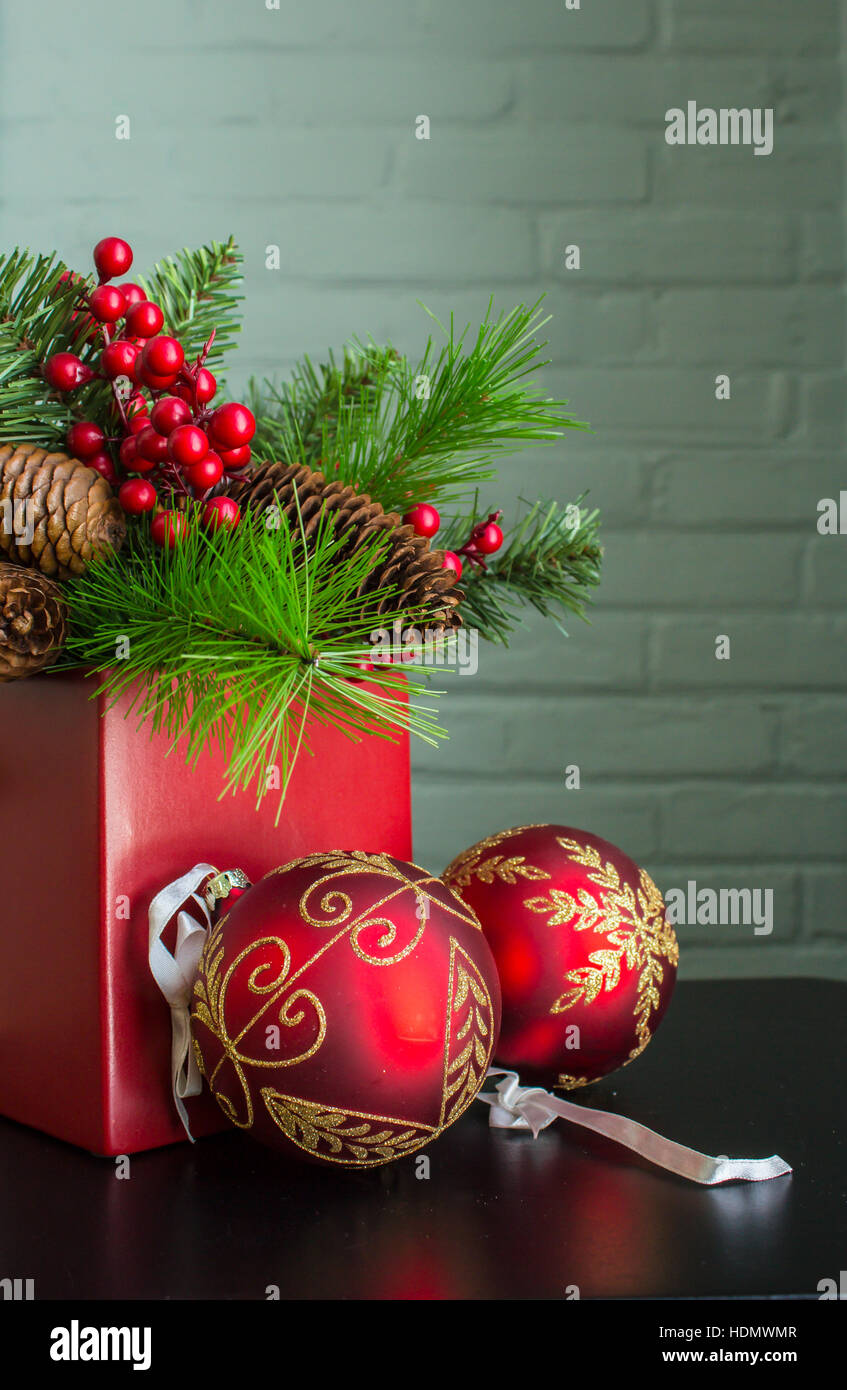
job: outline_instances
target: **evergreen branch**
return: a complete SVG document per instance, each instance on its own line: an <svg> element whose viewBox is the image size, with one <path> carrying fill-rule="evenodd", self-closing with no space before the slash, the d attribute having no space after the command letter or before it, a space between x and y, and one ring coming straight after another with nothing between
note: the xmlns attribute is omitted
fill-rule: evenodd
<svg viewBox="0 0 847 1390"><path fill-rule="evenodd" d="M431 336L416 367L389 347L354 339L339 366L333 357L318 370L306 358L287 387L252 387L259 420L259 453L311 463L329 459L338 478L377 498L386 509L404 511L421 499L437 502L466 495L474 484L493 476L495 457L530 443L553 441L568 428L589 428L563 412L568 402L543 399L526 377L546 364L536 334L547 320L540 318L540 301L528 308L522 304L494 319L493 299L472 343L469 326L457 334L452 317L448 329L438 324L447 340L436 354Z"/></svg>
<svg viewBox="0 0 847 1390"><path fill-rule="evenodd" d="M459 609L467 626L476 627L484 638L507 645L510 635L521 622L520 609L530 606L554 622L566 636L561 617L569 612L585 621L585 605L591 601L590 590L599 584L602 549L598 542L599 512L580 508L583 498L564 507L556 502L536 502L505 536L503 549L488 560L484 570L466 558L460 585L466 595ZM474 525L488 514L475 508L472 517L455 517L439 535L437 544L458 551Z"/></svg>
<svg viewBox="0 0 847 1390"><path fill-rule="evenodd" d="M430 708L408 703L409 672L380 667L362 684L360 663L368 658L372 631L392 624L402 611L378 614L385 590L357 598L357 589L384 554L387 538L375 534L340 566L337 557L346 543L326 516L305 547L304 539L284 525L276 532L258 524L210 534L195 525L174 552L153 547L139 526L125 552L98 563L65 587L71 613L71 631L61 664L92 667L104 677L100 690L113 702L128 691L139 722L167 735L173 746L181 742L191 763L209 743L229 752L225 791L256 784L258 805L267 790L270 768L280 769L281 805L298 751L310 749L306 723L310 715L356 739L368 734L391 738L397 729L408 729L431 743L444 736Z"/></svg>
<svg viewBox="0 0 847 1390"><path fill-rule="evenodd" d="M235 291L241 280L242 257L232 236L224 243L214 241L196 250L184 249L174 256L161 260L146 277L139 276L138 280L147 295L161 306L164 315L166 331L179 339L189 360L196 358L214 329L215 339L206 363L213 371L220 366L226 353L232 346L241 326L238 319L239 305L243 297Z"/></svg>
<svg viewBox="0 0 847 1390"><path fill-rule="evenodd" d="M81 285L80 281L61 280L67 269L55 256L36 256L17 248L8 255L0 255L0 443L37 443L48 447L59 441L66 432L71 416L66 398L50 390L41 374L41 364L52 352L68 348L73 328L73 317Z"/></svg>

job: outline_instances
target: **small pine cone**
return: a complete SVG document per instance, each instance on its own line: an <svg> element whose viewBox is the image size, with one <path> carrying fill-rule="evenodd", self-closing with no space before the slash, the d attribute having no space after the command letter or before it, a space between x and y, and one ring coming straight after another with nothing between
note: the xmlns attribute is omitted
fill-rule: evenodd
<svg viewBox="0 0 847 1390"><path fill-rule="evenodd" d="M16 565L0 563L0 682L7 682L32 675L50 665L57 657L65 639L67 611L61 592L57 586L37 572Z"/></svg>
<svg viewBox="0 0 847 1390"><path fill-rule="evenodd" d="M317 527L323 513L332 514L337 534L350 531L350 541L339 559L339 564L377 531L388 532L391 547L359 587L361 595L386 587L404 592L404 608L424 613L428 625L436 630L460 627L462 620L457 608L464 594L456 586L455 571L443 568L443 551L431 549L428 539L421 537L395 513L386 513L379 502L339 481L327 482L323 474L302 464L264 463L248 476L231 482L227 491L242 507L259 513L276 504L295 533L302 524L307 540ZM381 599L378 612L387 614L396 608L396 598Z"/></svg>
<svg viewBox="0 0 847 1390"><path fill-rule="evenodd" d="M0 446L0 558L38 570L50 577L64 580L83 573L95 554L121 548L127 531L123 509L109 484L99 473L67 455L30 445Z"/></svg>

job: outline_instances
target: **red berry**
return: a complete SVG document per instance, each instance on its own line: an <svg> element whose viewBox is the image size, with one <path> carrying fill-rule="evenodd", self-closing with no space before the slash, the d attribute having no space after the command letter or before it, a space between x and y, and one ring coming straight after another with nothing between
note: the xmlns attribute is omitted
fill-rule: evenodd
<svg viewBox="0 0 847 1390"><path fill-rule="evenodd" d="M152 484L139 477L125 481L121 486L118 495L122 506L127 513L135 515L150 511L156 505L157 497L156 490Z"/></svg>
<svg viewBox="0 0 847 1390"><path fill-rule="evenodd" d="M240 507L234 499L222 495L208 500L203 507L202 518L204 525L211 529L216 530L220 528L233 529L238 525L240 518Z"/></svg>
<svg viewBox="0 0 847 1390"><path fill-rule="evenodd" d="M103 349L101 356L101 366L106 376L113 380L121 376L133 377L139 350L136 346L125 339L120 338L110 343Z"/></svg>
<svg viewBox="0 0 847 1390"><path fill-rule="evenodd" d="M480 553L489 555L495 553L502 546L504 537L502 529L495 523L488 523L473 535L473 543Z"/></svg>
<svg viewBox="0 0 847 1390"><path fill-rule="evenodd" d="M238 402L228 402L218 407L211 417L211 433L216 444L228 451L249 443L255 431L255 418L248 408Z"/></svg>
<svg viewBox="0 0 847 1390"><path fill-rule="evenodd" d="M442 568L449 568L455 571L457 579L461 578L463 566L460 557L455 553L448 550L443 553Z"/></svg>
<svg viewBox="0 0 847 1390"><path fill-rule="evenodd" d="M162 547L166 546L173 549L176 545L187 533L187 523L183 514L171 511L161 511L154 516L151 527L151 534L154 542Z"/></svg>
<svg viewBox="0 0 847 1390"><path fill-rule="evenodd" d="M240 470L249 463L251 456L251 449L248 444L235 449L218 451L226 472L234 472Z"/></svg>
<svg viewBox="0 0 847 1390"><path fill-rule="evenodd" d="M120 290L113 286L104 284L97 287L91 294L89 302L91 311L97 320L102 323L113 323L123 317L126 309L126 301Z"/></svg>
<svg viewBox="0 0 847 1390"><path fill-rule="evenodd" d="M85 462L100 453L105 440L105 436L101 428L93 422L81 421L71 426L67 435L68 448L71 455Z"/></svg>
<svg viewBox="0 0 847 1390"><path fill-rule="evenodd" d="M121 463L125 469L133 470L137 468L137 447L136 438L133 434L125 438L121 443L119 451Z"/></svg>
<svg viewBox="0 0 847 1390"><path fill-rule="evenodd" d="M141 413L146 415L148 410L148 403L143 393L139 391L135 391L129 398L126 403L125 410L127 415L130 419L135 415Z"/></svg>
<svg viewBox="0 0 847 1390"><path fill-rule="evenodd" d="M94 372L75 355L67 352L58 352L48 359L44 367L44 374L50 386L59 391L71 391L91 380Z"/></svg>
<svg viewBox="0 0 847 1390"><path fill-rule="evenodd" d="M202 405L208 403L215 395L217 388L217 381L213 374L205 368L201 368L198 372L195 379L195 394L198 404Z"/></svg>
<svg viewBox="0 0 847 1390"><path fill-rule="evenodd" d="M127 307L146 301L147 297L143 289L136 283L127 281L119 285L118 288L124 296Z"/></svg>
<svg viewBox="0 0 847 1390"><path fill-rule="evenodd" d="M151 420L154 427L161 435L169 435L178 427L188 423L191 419L191 412L188 405L182 400L175 396L167 396L157 401L151 412Z"/></svg>
<svg viewBox="0 0 847 1390"><path fill-rule="evenodd" d="M440 516L436 508L426 503L421 503L411 509L403 518L404 523L413 526L417 535L428 538L436 534L440 526Z"/></svg>
<svg viewBox="0 0 847 1390"><path fill-rule="evenodd" d="M187 480L196 491L204 491L217 483L223 475L223 465L220 458L214 451L210 451L203 460L190 466L186 471Z"/></svg>
<svg viewBox="0 0 847 1390"><path fill-rule="evenodd" d="M168 437L168 450L173 461L181 467L189 467L203 461L209 452L209 441L204 431L191 424L178 426Z"/></svg>
<svg viewBox="0 0 847 1390"><path fill-rule="evenodd" d="M165 335L151 338L142 351L142 360L146 371L157 376L175 375L184 364L184 350L176 339Z"/></svg>
<svg viewBox="0 0 847 1390"><path fill-rule="evenodd" d="M139 361L136 367L136 378L151 391L158 392L171 392L177 380L176 375L158 375L151 372L144 367L143 362Z"/></svg>
<svg viewBox="0 0 847 1390"><path fill-rule="evenodd" d="M126 273L131 266L133 257L132 249L126 241L116 237L106 237L97 243L94 249L93 256L95 266L102 280L107 280Z"/></svg>
<svg viewBox="0 0 847 1390"><path fill-rule="evenodd" d="M101 452L85 460L85 465L102 475L108 482L114 486L118 485L118 479L113 462L108 453Z"/></svg>
<svg viewBox="0 0 847 1390"><path fill-rule="evenodd" d="M152 301L144 300L130 305L126 317L126 331L128 336L135 337L150 338L159 333L164 323L164 316L160 307Z"/></svg>
<svg viewBox="0 0 847 1390"><path fill-rule="evenodd" d="M168 441L148 423L136 436L137 460L142 459L154 464L164 462L168 456Z"/></svg>

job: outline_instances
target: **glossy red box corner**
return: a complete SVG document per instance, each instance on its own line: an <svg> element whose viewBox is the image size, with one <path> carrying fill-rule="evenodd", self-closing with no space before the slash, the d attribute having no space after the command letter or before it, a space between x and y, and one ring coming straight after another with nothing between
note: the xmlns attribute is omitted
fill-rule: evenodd
<svg viewBox="0 0 847 1390"><path fill-rule="evenodd" d="M274 825L278 799L271 793L257 811L254 792L220 798L225 759L216 749L188 768L178 750L167 756L167 740L138 727L137 716L124 717L128 699L108 710L103 698L90 699L97 682L75 674L37 678L0 687L0 843L3 847L3 883L0 901L0 1113L102 1155L130 1153L185 1139L170 1093L170 1012L149 972L147 910L154 893L199 862L244 869L252 879L302 854L340 848L387 852L404 859L412 857L408 735L391 742L371 736L358 743L318 724L309 729L312 756L302 752L294 770L279 825ZM206 1094L187 1103L195 1136L227 1127L214 1102Z"/></svg>

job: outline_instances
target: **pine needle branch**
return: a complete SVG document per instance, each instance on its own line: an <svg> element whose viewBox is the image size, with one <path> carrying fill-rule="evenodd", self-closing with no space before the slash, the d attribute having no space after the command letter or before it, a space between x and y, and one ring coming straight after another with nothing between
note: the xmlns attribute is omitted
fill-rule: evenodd
<svg viewBox="0 0 847 1390"><path fill-rule="evenodd" d="M496 457L535 442L553 442L568 428L589 428L564 413L567 402L544 399L526 378L546 364L537 334L547 320L541 317L540 300L530 308L522 305L494 319L493 299L474 338L468 325L458 333L452 317L448 328L438 325L446 341L436 352L431 335L421 358L415 366L389 346L354 339L339 365L333 356L319 370L306 358L287 387L252 387L259 419L257 452L314 464L319 458L336 476L377 498L387 510L404 510L421 499L439 502L466 496L474 484L493 476Z"/></svg>
<svg viewBox="0 0 847 1390"><path fill-rule="evenodd" d="M585 621L585 605L591 602L591 590L599 584L602 549L598 541L599 512L581 508L582 497L564 507L554 501L526 504L528 511L505 535L503 549L488 559L485 571L466 558L461 583L465 596L460 610L467 626L477 628L483 638L507 645L510 635L522 621L521 610L529 606L551 620L567 636L561 620L568 612ZM475 508L471 517L455 517L438 536L438 545L458 551L476 523L485 519L488 511Z"/></svg>
<svg viewBox="0 0 847 1390"><path fill-rule="evenodd" d="M371 634L401 618L400 596L396 613L378 614L384 590L358 598L357 589L382 556L387 538L375 534L340 566L337 558L345 542L326 517L305 546L304 538L283 525L277 531L258 524L212 534L192 525L185 541L172 552L155 549L139 527L126 551L96 565L65 587L71 611L71 630L62 664L91 667L104 677L100 688L113 701L129 691L139 720L184 747L187 761L194 761L209 743L228 751L225 791L255 785L258 803L267 792L271 767L279 769L280 809L298 752L309 750L308 716L333 725L355 740L369 733L385 738L404 728L432 743L444 736L431 710L407 699L416 679L389 666L376 669L364 684L359 665L371 652Z"/></svg>

